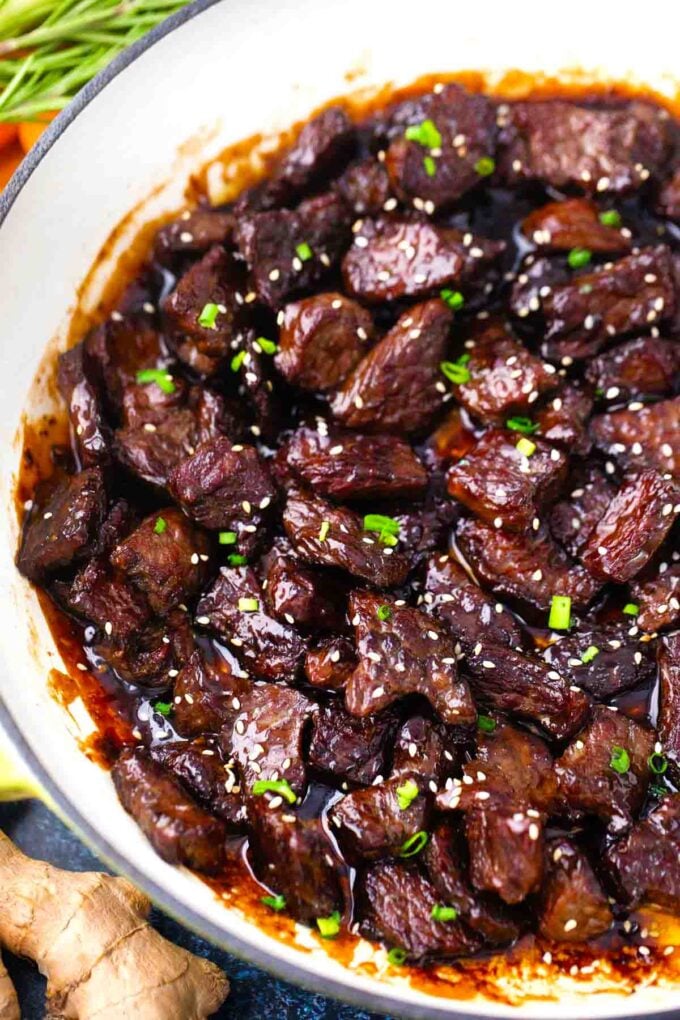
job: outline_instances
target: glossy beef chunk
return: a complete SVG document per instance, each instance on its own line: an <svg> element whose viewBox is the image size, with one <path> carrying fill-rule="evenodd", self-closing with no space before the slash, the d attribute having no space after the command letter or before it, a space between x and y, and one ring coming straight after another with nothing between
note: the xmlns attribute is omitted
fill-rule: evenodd
<svg viewBox="0 0 680 1020"><path fill-rule="evenodd" d="M551 443L565 450L568 454L586 456L591 450L592 442L588 434L587 424L593 409L593 398L588 387L577 385L565 385L535 413L536 434Z"/></svg>
<svg viewBox="0 0 680 1020"><path fill-rule="evenodd" d="M56 484L45 500L32 508L25 524L16 563L20 572L34 582L44 582L49 575L69 567L81 560L93 549L105 518L107 501L103 475L99 468L91 468L74 475L65 477Z"/></svg>
<svg viewBox="0 0 680 1020"><path fill-rule="evenodd" d="M176 255L187 253L203 253L217 245L229 245L232 239L235 220L233 212L200 205L197 209L185 211L179 218L168 223L158 231L155 239L154 248L159 260L164 261Z"/></svg>
<svg viewBox="0 0 680 1020"><path fill-rule="evenodd" d="M114 453L118 463L134 477L157 489L166 489L171 473L181 462L194 453L197 440L197 426L195 414L189 408L178 408L167 412L160 422L146 421L118 429L114 437Z"/></svg>
<svg viewBox="0 0 680 1020"><path fill-rule="evenodd" d="M304 670L307 681L314 687L332 691L342 690L356 667L356 658L353 645L348 639L343 637L335 638L322 638L317 646L308 650L305 657Z"/></svg>
<svg viewBox="0 0 680 1020"><path fill-rule="evenodd" d="M304 125L293 144L275 169L268 189L278 202L285 203L308 188L315 186L334 174L352 149L354 138L354 128L345 110L340 105L328 107Z"/></svg>
<svg viewBox="0 0 680 1020"><path fill-rule="evenodd" d="M620 894L632 907L642 903L650 903L675 913L680 910L680 870L677 863L680 858L680 793L668 797L642 821L638 822L631 831L608 850L605 857L606 864L613 874Z"/></svg>
<svg viewBox="0 0 680 1020"><path fill-rule="evenodd" d="M631 583L630 592L638 611L635 622L643 631L652 633L675 626L680 620L680 562L670 563L663 560L649 576L642 575Z"/></svg>
<svg viewBox="0 0 680 1020"><path fill-rule="evenodd" d="M607 477L597 464L591 463L584 467L579 467L573 474L567 487L568 493L552 507L549 516L549 524L551 533L572 556L577 556L589 538L597 524L608 508L616 492L616 487Z"/></svg>
<svg viewBox="0 0 680 1020"><path fill-rule="evenodd" d="M407 719L400 728L394 743L391 776L404 780L416 778L432 792L444 778L458 771L464 756L467 742L467 734L464 729L448 726L424 714L416 714Z"/></svg>
<svg viewBox="0 0 680 1020"><path fill-rule="evenodd" d="M185 791L173 775L144 751L138 749L124 752L113 767L112 776L119 797L124 807L133 817L161 857L170 863L185 865L201 872L216 873L224 861L225 828L223 823L202 807Z"/></svg>
<svg viewBox="0 0 680 1020"><path fill-rule="evenodd" d="M334 397L331 406L334 417L345 427L407 434L425 428L441 405L444 388L440 367L446 349L452 314L441 300L433 300L413 307L402 315L394 326L358 365Z"/></svg>
<svg viewBox="0 0 680 1020"><path fill-rule="evenodd" d="M163 766L207 809L216 815L231 828L238 830L244 826L246 819L245 808L240 790L230 778L231 773L223 761L214 740L207 740L202 737L192 741L166 741L151 748L151 757Z"/></svg>
<svg viewBox="0 0 680 1020"><path fill-rule="evenodd" d="M432 918L433 908L441 903L437 890L414 866L406 863L381 862L375 865L366 872L359 885L359 900L365 920L362 926L365 934L382 939L388 946L402 949L413 962L425 963L436 959L469 956L478 948L479 942L458 920L443 922Z"/></svg>
<svg viewBox="0 0 680 1020"><path fill-rule="evenodd" d="M390 180L384 164L373 158L366 158L351 164L336 182L336 186L340 194L355 216L374 216L379 214L390 200ZM392 197L392 203L397 201Z"/></svg>
<svg viewBox="0 0 680 1020"><path fill-rule="evenodd" d="M630 238L617 227L607 225L606 214L601 214L596 203L582 198L575 198L557 202L551 202L533 211L522 223L522 233L540 248L564 251L580 248L599 253L616 253L629 251L631 244Z"/></svg>
<svg viewBox="0 0 680 1020"><path fill-rule="evenodd" d="M371 715L408 693L420 693L426 698L442 720L455 725L474 721L476 714L467 684L458 678L453 641L439 623L418 610L377 595L357 592L351 597L349 612L354 627L358 664L345 689L346 706L356 716Z"/></svg>
<svg viewBox="0 0 680 1020"><path fill-rule="evenodd" d="M341 630L344 625L347 596L346 586L333 575L304 565L284 540L278 540L262 562L265 573L264 587L266 601L276 616L292 625L325 630Z"/></svg>
<svg viewBox="0 0 680 1020"><path fill-rule="evenodd" d="M662 473L680 477L680 398L677 397L633 409L628 408L610 412L593 417L590 424L590 432L596 447L611 458L625 471L653 468Z"/></svg>
<svg viewBox="0 0 680 1020"><path fill-rule="evenodd" d="M143 313L114 311L108 319L89 333L82 344L83 350L82 363L77 356L70 364L71 369L81 363L93 374L90 379L99 380L99 392L105 411L110 411L116 416L120 416L125 392L133 388L145 389L145 385L137 384L136 376L139 371L149 369L164 369L170 373L172 367L170 357L160 334L153 324L154 306L143 300ZM69 353L63 356L62 365L65 370L69 360ZM184 381L172 376L180 389ZM147 294L144 286L141 293ZM68 369L65 375L70 376Z"/></svg>
<svg viewBox="0 0 680 1020"><path fill-rule="evenodd" d="M637 396L662 396L672 393L680 372L680 346L677 341L664 339L660 337L643 337L627 341L595 357L586 368L586 378L606 400L618 403Z"/></svg>
<svg viewBox="0 0 680 1020"><path fill-rule="evenodd" d="M285 446L286 464L298 478L320 495L336 500L372 500L417 497L423 493L427 485L428 477L425 468L408 444L399 437L388 435L363 435L359 433L318 431L305 428L296 431Z"/></svg>
<svg viewBox="0 0 680 1020"><path fill-rule="evenodd" d="M310 297L288 305L283 309L279 335L279 350L275 358L275 364L279 372L290 382L305 390L322 391L332 389L342 383L363 356L373 335L373 323L370 314L357 303L336 292L331 292Z"/></svg>
<svg viewBox="0 0 680 1020"><path fill-rule="evenodd" d="M370 860L388 856L398 856L405 843L419 832L425 830L429 813L427 790L421 790L417 781L394 777L374 785L349 793L330 809L330 819L334 832L347 856L354 861L362 859Z"/></svg>
<svg viewBox="0 0 680 1020"><path fill-rule="evenodd" d="M588 193L626 193L636 190L663 168L669 145L668 125L659 109L647 103L635 102L622 106L603 109L564 101L554 100L539 102L520 102L511 104L501 139L504 144L503 169L510 184L536 180L559 189L577 188Z"/></svg>
<svg viewBox="0 0 680 1020"><path fill-rule="evenodd" d="M514 432L490 430L484 434L475 447L450 470L447 477L447 487L450 494L483 520L511 531L527 531L545 503L555 497L563 486L567 472L567 458L564 453L538 439L531 441L528 457Z"/></svg>
<svg viewBox="0 0 680 1020"><path fill-rule="evenodd" d="M70 425L81 466L85 468L108 464L111 456L111 430L105 418L99 367L89 350L87 342L83 342L59 356L57 379L59 391L68 409Z"/></svg>
<svg viewBox="0 0 680 1020"><path fill-rule="evenodd" d="M166 691L194 651L194 640L188 616L183 610L172 610L164 619L154 619L126 639L116 637L115 628L110 637L106 635L92 646L96 656L102 659L119 678L141 688L156 691ZM110 623L115 627L115 620Z"/></svg>
<svg viewBox="0 0 680 1020"><path fill-rule="evenodd" d="M175 678L173 693L173 723L179 734L188 737L197 737L204 733L217 734L231 714L240 697L248 688L247 681L238 669L232 667L226 659L221 658L209 662L197 648Z"/></svg>
<svg viewBox="0 0 680 1020"><path fill-rule="evenodd" d="M479 791L477 803L465 814L465 831L470 853L470 871L472 884L476 889L495 894L508 904L519 903L539 888L543 874L543 850L542 827L540 820L502 799L493 802L483 799L488 791Z"/></svg>
<svg viewBox="0 0 680 1020"><path fill-rule="evenodd" d="M571 841L565 838L557 838L549 843L547 873L542 892L539 922L539 931L544 937L556 942L582 942L601 935L610 928L613 918L606 894L598 880L588 859Z"/></svg>
<svg viewBox="0 0 680 1020"><path fill-rule="evenodd" d="M504 250L505 244L449 228L439 228L427 221L380 218L362 221L354 233L353 242L342 263L343 279L347 290L353 297L371 304L405 298L424 298L442 288L473 283L485 274Z"/></svg>
<svg viewBox="0 0 680 1020"><path fill-rule="evenodd" d="M680 631L661 638L658 647L659 687L659 709L658 732L663 751L668 761L672 778L676 784L680 784Z"/></svg>
<svg viewBox="0 0 680 1020"><path fill-rule="evenodd" d="M91 623L102 633L122 644L134 639L151 619L151 611L147 600L143 593L129 584L121 574L111 568L103 557L91 560L76 573L72 583L59 586L58 591L61 598L71 612Z"/></svg>
<svg viewBox="0 0 680 1020"><path fill-rule="evenodd" d="M476 756L465 765L461 804L466 809L491 801L507 800L519 807L535 809L528 817L535 817L537 811L550 814L555 805L557 785L552 756L545 742L535 734L517 728L496 715L492 719L493 727L479 733ZM476 796L479 791L487 792L489 797L480 799Z"/></svg>
<svg viewBox="0 0 680 1020"><path fill-rule="evenodd" d="M575 633L564 636L546 648L543 654L545 661L573 684L581 687L598 700L605 700L644 683L652 681L655 673L654 662L647 645L639 641L638 636L630 637L626 626L615 624L583 629Z"/></svg>
<svg viewBox="0 0 680 1020"><path fill-rule="evenodd" d="M334 700L322 706L316 716L308 754L309 764L320 771L335 777L337 781L365 786L386 775L388 746L392 742L397 724L396 714L390 710L367 718L358 718L347 713L339 702Z"/></svg>

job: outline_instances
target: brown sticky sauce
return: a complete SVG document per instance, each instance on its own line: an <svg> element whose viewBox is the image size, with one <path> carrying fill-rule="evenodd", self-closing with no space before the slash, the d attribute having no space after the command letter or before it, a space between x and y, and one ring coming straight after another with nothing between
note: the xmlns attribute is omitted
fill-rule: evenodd
<svg viewBox="0 0 680 1020"><path fill-rule="evenodd" d="M528 934L509 950L429 968L385 966L384 956L352 963L359 939L345 929L333 940L312 933L304 942L314 939L335 961L367 977L407 976L413 989L447 999L470 1000L480 996L494 1002L517 1006L529 1001L558 999L564 991L557 982L567 977L589 995L598 990L631 994L640 986L680 983L680 920L652 907L629 914L625 928L619 920L604 937L586 945L550 944ZM135 742L134 726L123 708L125 699L111 693L110 677L101 675L83 653L83 629L66 617L44 592L36 593L66 670L52 670L47 682L51 695L67 710L80 697L92 718L96 732L81 742L82 751L104 768L109 768L122 747ZM602 82L575 68L559 78L510 70L489 89L486 75L476 72L426 75L403 89L392 86L359 90L323 105L342 104L354 119L364 118L389 103L430 90L438 82L458 81L472 91L487 92L501 99L550 98L647 99L680 116L680 92L673 98L621 81ZM126 287L146 261L155 231L181 210L142 225L108 274L106 286L94 311L81 307L95 277L143 211L146 200L138 204L112 232L79 289L68 332L69 346L111 313ZM227 906L235 908L273 938L300 951L310 952L309 944L300 944L295 921L262 905L261 896L267 891L254 879L237 848L219 879L201 878ZM54 469L52 447L69 445L68 426L64 412L22 422L22 453L15 493L16 510L21 522L25 504ZM305 121L300 122L273 138L257 134L226 149L209 164L222 163L230 168L229 186L234 195L266 177L281 152L289 146ZM186 208L195 205L207 192L207 166L190 179L185 190ZM56 356L53 348L41 367L42 384L50 395L56 392ZM348 83L359 79L366 72L359 66L347 74ZM625 708L631 714L644 715L646 703Z"/></svg>

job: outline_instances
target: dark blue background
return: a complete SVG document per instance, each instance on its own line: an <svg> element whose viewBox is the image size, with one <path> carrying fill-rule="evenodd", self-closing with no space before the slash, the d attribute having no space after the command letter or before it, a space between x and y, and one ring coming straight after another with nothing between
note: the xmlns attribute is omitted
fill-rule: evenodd
<svg viewBox="0 0 680 1020"><path fill-rule="evenodd" d="M195 953L213 960L226 972L231 982L231 993L226 1003L216 1016L222 1020L263 1020L267 1018L291 1020L381 1020L377 1015L356 1010L319 995L313 995L276 979L248 964L216 948L194 935L155 909L152 915L153 925L167 938ZM12 804L0 804L0 826L26 853L70 870L106 870L87 848L39 801L26 801ZM3 956L18 993L22 1009L22 1020L41 1020L44 1014L44 980L32 963L14 958L4 951Z"/></svg>

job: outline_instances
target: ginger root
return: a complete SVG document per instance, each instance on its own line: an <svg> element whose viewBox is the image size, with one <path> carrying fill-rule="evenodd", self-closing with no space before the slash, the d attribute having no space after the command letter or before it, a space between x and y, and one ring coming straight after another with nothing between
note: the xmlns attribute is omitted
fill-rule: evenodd
<svg viewBox="0 0 680 1020"><path fill-rule="evenodd" d="M47 978L48 1016L81 1020L201 1020L215 1012L225 1000L229 989L227 978L216 965L168 942L147 923L151 902L124 878L115 878L99 872L72 873L27 857L0 831L0 943L17 954L32 958Z"/></svg>
<svg viewBox="0 0 680 1020"><path fill-rule="evenodd" d="M18 1002L14 988L0 956L0 1020L20 1020L20 1015Z"/></svg>

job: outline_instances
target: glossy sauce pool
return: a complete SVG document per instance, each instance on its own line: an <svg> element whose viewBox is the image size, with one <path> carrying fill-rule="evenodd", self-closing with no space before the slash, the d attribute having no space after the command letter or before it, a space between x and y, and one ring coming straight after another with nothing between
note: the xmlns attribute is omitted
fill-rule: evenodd
<svg viewBox="0 0 680 1020"><path fill-rule="evenodd" d="M680 981L680 921L653 909L619 916L610 933L586 945L548 944L528 934L511 949L429 969L389 966L384 950L366 951L367 943L347 930L328 941L261 905L260 898L267 890L255 880L248 863L246 840L234 838L225 872L216 879L201 877L229 906L235 906L277 940L310 950L319 945L340 962L365 975L398 974L424 993L466 1000L481 995L495 1001L516 1005L531 998L557 998L566 981L591 992L593 980L630 994L639 983ZM159 693L148 694L118 680L92 650L89 630L60 611L45 592L37 594L64 664L64 671L53 670L49 678L50 692L66 709L80 697L92 717L95 732L81 744L85 754L108 769L124 746L178 738L170 721L150 710ZM531 246L519 233L516 226L539 201L501 188L490 188L484 197L462 202L442 223L508 242L501 271L510 272ZM39 485L72 456L65 412L25 423L22 462L15 493L19 516ZM95 317L75 311L69 341L76 342L90 326L106 317L146 259L157 224L147 225L112 278ZM606 90L565 88L554 82L536 82L515 72L495 92L501 96L578 95L596 102L616 102L630 95L622 85ZM633 226L642 243L664 241L680 249L680 236L633 198L617 204L627 224ZM436 81L457 80L473 89L483 88L482 76L466 74L421 80L406 90L384 91L349 104L354 116L366 116L391 101L428 90ZM655 722L656 692L654 683L622 695L614 704L633 718ZM220 159L243 170L232 182L235 192L255 182L248 154L261 142L258 136L227 150ZM314 775L302 809L323 815L339 792ZM145 298L155 306L174 283L167 270L154 265ZM209 637L196 639L206 656L225 657L236 670L239 666L228 648ZM187 204L194 204L205 188L206 174L197 175L187 193ZM549 632L524 621L538 646L547 643ZM598 603L598 615L606 616L616 601L615 592ZM278 153L274 148L259 175L264 175ZM280 150L290 143L291 131L280 137ZM302 406L292 411L291 423L306 410ZM471 423L463 417L463 426L472 431ZM49 367L54 376L56 360Z"/></svg>

